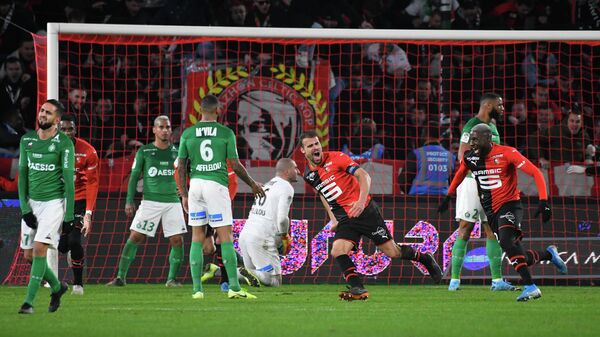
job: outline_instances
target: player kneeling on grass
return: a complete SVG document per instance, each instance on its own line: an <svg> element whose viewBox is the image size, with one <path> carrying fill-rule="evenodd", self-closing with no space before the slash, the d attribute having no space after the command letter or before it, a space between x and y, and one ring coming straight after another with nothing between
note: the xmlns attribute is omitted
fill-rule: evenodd
<svg viewBox="0 0 600 337"><path fill-rule="evenodd" d="M256 199L250 211L249 216L239 237L239 244L245 266L252 274L256 275L263 285L272 286L281 286L281 264L278 247L282 249L281 253L286 254L289 247L289 229L290 221L288 216L294 193L291 183L297 181L298 169L296 163L290 158L281 158L276 165L276 176L264 185L265 197Z"/></svg>
<svg viewBox="0 0 600 337"><path fill-rule="evenodd" d="M213 228L206 225L205 237L203 244L203 253L208 259L212 254L216 260L216 264L212 263L206 263L200 282L204 283L216 276L220 276L219 286L223 292L229 292L228 274L222 259L222 251L220 242ZM236 251L238 267L237 270L239 280L242 280L252 287L260 287L260 282L256 276L250 273L247 269L243 267L243 259ZM227 168L228 176L228 188L230 200L233 202L237 193L238 185L237 176L229 164ZM176 171L176 179L179 179Z"/></svg>
<svg viewBox="0 0 600 337"><path fill-rule="evenodd" d="M517 297L517 301L525 301L542 297L538 287L534 284L528 267L540 261L550 260L562 275L567 273L566 265L559 255L555 246L549 246L543 251L531 250L525 251L521 243L522 234L521 229L521 223L523 212L520 200L520 192L517 187L517 167L534 178L539 194L539 208L537 215L541 214L544 224L550 220L551 212L548 202L546 185L541 171L514 148L491 143L492 133L490 127L484 124L479 124L471 129L470 140L471 150L466 152L458 170L449 188L448 195L438 209L439 213L447 210L450 196L455 194L457 188L470 170L473 174L478 185L479 197L488 219L490 226L497 236L500 244L515 269L520 275L525 286L521 295Z"/></svg>
<svg viewBox="0 0 600 337"><path fill-rule="evenodd" d="M130 218L136 213L130 228L131 232L120 257L117 277L106 285L111 286L125 286L129 266L134 259L139 245L143 243L147 236L154 237L160 220L162 223L164 236L168 238L171 246L169 259L170 267L166 287L182 286L176 278L179 273L184 256L183 239L183 233L187 232L183 210L177 192L176 183L174 177L174 163L177 157L178 150L170 141L172 132L169 119L165 116L160 116L155 119L153 130L155 141L140 148L136 154L129 182L125 210L126 215ZM133 199L140 174L143 174L143 199L137 212Z"/></svg>
<svg viewBox="0 0 600 337"><path fill-rule="evenodd" d="M387 228L378 206L371 198L369 193L371 181L370 175L348 156L341 152L323 152L321 144L317 135L314 131L307 131L301 137L301 151L305 156L308 162L304 175L304 180L319 192L321 200L328 213L333 224L332 229L335 233L331 254L338 264L348 284L348 291L341 292L339 296L344 300L363 300L368 298L368 293L356 271L356 267L348 254L358 243L363 235L372 240L380 251L390 257L421 262L425 266L436 284L442 280L442 272L432 254L422 254L409 246L399 245L393 241L392 235Z"/></svg>

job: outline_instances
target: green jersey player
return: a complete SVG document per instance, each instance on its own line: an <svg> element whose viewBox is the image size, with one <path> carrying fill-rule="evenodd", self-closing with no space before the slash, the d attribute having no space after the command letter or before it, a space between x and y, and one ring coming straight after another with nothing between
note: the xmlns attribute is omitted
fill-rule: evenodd
<svg viewBox="0 0 600 337"><path fill-rule="evenodd" d="M65 108L58 100L50 99L42 105L38 114L38 129L22 136L20 143L20 153L18 191L23 219L21 223L21 247L24 251L24 258L32 263L26 298L18 313L32 315L34 299L43 279L48 282L52 290L49 312L54 312L59 308L61 296L68 290L67 284L59 281L53 271L48 267L46 257L48 248L57 248L61 232L61 226L70 226L74 219L74 146L69 137L58 131L58 124Z"/></svg>
<svg viewBox="0 0 600 337"><path fill-rule="evenodd" d="M203 287L200 280L203 267L203 244L205 237L205 225L209 225L214 228L221 243L222 258L229 278L228 298L257 298L240 288L237 272L237 259L232 240L232 212L228 186L227 162L229 161L234 172L247 184L252 188L253 193L259 197L265 196L262 186L254 181L249 175L238 159L235 135L231 129L217 122L219 110L219 100L213 95L207 95L202 99L201 106L202 119L197 124L186 129L182 134L180 142L178 165L178 183L182 196L183 207L189 213L189 224L192 228L192 243L190 253L190 266L193 283L193 299L204 299ZM190 187L188 196L187 179L188 160L190 171Z"/></svg>
<svg viewBox="0 0 600 337"><path fill-rule="evenodd" d="M187 232L183 210L177 192L176 182L174 178L175 170L175 161L177 157L177 148L171 144L172 129L168 116L159 116L154 120L153 132L155 136L154 142L141 147L137 152L133 165L128 187L125 210L126 215L130 218L134 216L130 229L131 233L124 247L120 258L117 277L106 285L113 286L124 286L126 282L126 277L129 267L135 256L139 245L143 243L147 236L154 237L156 233L159 222L162 224L164 236L169 239L171 249L169 259L170 266L168 278L166 283L167 287L182 286L176 279L182 263L184 254L183 245L183 234ZM143 197L139 209L135 209L134 197L137 183L141 174L143 181Z"/></svg>
<svg viewBox="0 0 600 337"><path fill-rule="evenodd" d="M456 219L459 223L459 231L458 236L453 246L451 268L451 279L448 290L454 291L459 289L461 271L468 241L474 226L475 222L479 221L482 229L486 236L486 252L489 260L492 277L492 291L513 290L518 289L502 279L501 268L501 261L502 251L496 237L488 224L484 211L479 200L477 185L470 173L457 190L456 211ZM496 126L491 120L499 121L504 113L504 104L501 96L494 93L486 93L481 98L479 112L464 125L462 132L458 156L459 161L463 160L464 153L470 149L469 141L471 130L474 126L483 123L488 125L491 129L493 142L500 145L500 137Z"/></svg>

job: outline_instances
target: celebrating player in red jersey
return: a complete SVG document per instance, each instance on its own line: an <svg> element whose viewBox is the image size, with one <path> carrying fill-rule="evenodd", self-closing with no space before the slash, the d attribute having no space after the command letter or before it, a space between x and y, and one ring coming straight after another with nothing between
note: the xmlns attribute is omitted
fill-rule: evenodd
<svg viewBox="0 0 600 337"><path fill-rule="evenodd" d="M507 255L511 263L522 278L525 288L521 295L517 297L517 301L524 301L541 298L541 292L533 282L528 267L542 260L550 260L562 275L567 273L566 265L559 255L556 247L552 245L543 251L530 250L525 251L521 244L522 233L521 226L523 211L520 200L520 192L517 187L517 168L534 177L539 194L539 208L537 215L541 214L544 223L550 220L551 212L548 202L546 185L541 171L513 147L499 145L491 142L492 135L490 127L485 124L479 124L472 128L470 136L470 143L472 150L466 153L454 178L449 188L448 195L438 209L439 213L448 209L449 197L455 194L457 188L470 170L473 174L477 183L481 202L492 229L497 235L500 245Z"/></svg>
<svg viewBox="0 0 600 337"><path fill-rule="evenodd" d="M436 283L441 282L442 274L440 268L431 254L422 254L405 245L401 246L394 242L392 235L387 228L378 206L371 198L369 193L371 181L369 174L345 154L341 152L323 152L321 144L317 135L314 131L308 131L301 136L302 145L301 150L308 161L304 174L304 178L320 195L321 200L328 213L336 231L331 252L339 266L349 286L348 291L340 292L340 298L350 301L368 299L368 294L356 272L356 267L348 254L358 243L362 236L370 238L383 253L393 258L397 257L408 260L419 261L425 266Z"/></svg>
<svg viewBox="0 0 600 337"><path fill-rule="evenodd" d="M62 254L71 251L71 264L73 272L73 289L72 293L78 295L83 295L83 279L82 275L84 262L84 249L81 242L81 234L87 236L91 230L91 221L92 213L95 207L98 189L98 169L99 161L95 148L83 139L75 137L76 133L76 126L73 117L67 115L62 117L60 124L60 130L72 139L74 144L75 154L75 220L72 228L64 228L60 238L58 249Z"/></svg>

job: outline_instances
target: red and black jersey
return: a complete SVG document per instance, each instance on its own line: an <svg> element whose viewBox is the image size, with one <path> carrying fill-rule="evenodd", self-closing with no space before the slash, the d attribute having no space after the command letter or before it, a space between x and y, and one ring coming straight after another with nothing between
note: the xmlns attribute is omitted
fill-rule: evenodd
<svg viewBox="0 0 600 337"><path fill-rule="evenodd" d="M470 170L473 174L478 186L479 195L481 202L486 214L492 214L496 212L506 203L511 201L520 200L520 192L517 187L518 181L516 169L520 169L524 172L534 177L539 193L540 200L547 200L547 194L546 185L542 174L539 169L513 147L493 144L490 153L483 159L473 151L466 152L459 168L450 186L448 194L454 194L458 186Z"/></svg>
<svg viewBox="0 0 600 337"><path fill-rule="evenodd" d="M307 166L303 176L304 180L326 199L331 208L333 213L340 223L348 218L347 214L353 203L359 199L360 191L359 183L354 174L359 167L349 156L341 152L323 152L323 159L320 165L313 168ZM366 205L371 199L369 194Z"/></svg>
<svg viewBox="0 0 600 337"><path fill-rule="evenodd" d="M74 151L75 149L75 200L86 200L86 211L94 211L97 196L99 181L98 167L99 161L96 151L92 145L80 138L75 138Z"/></svg>

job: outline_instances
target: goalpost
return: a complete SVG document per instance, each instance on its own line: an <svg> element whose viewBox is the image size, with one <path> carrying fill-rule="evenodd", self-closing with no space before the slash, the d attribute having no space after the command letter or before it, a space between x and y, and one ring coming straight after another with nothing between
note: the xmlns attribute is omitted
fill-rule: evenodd
<svg viewBox="0 0 600 337"><path fill-rule="evenodd" d="M398 185L407 152L423 143L422 129L431 121L440 124L444 146L456 146L463 121L477 113L479 96L491 90L505 96L506 120L498 122L502 141L538 158L552 151L552 146L541 147L533 138L537 127L547 127L573 108L584 111L584 127L591 131L598 119L588 112L600 109L600 32L590 31L549 32L543 31L468 31L378 30L149 26L49 23L46 37L35 36L38 72L38 101L54 97L68 103L68 112L77 116L83 136L96 146L101 156L101 193L94 216L92 233L87 240L87 282L106 282L114 275L120 250L127 237L129 225L124 216L124 192L132 159L126 144L119 155L108 154L107 147L127 140L149 141L148 122L158 114L167 114L179 129L197 122L200 99L208 93L218 95L223 107L222 122L232 127L238 136L238 147L242 161L257 180L266 181L275 174L272 168L279 157L293 157L301 167L305 166L296 141L302 131L315 129L329 150L349 150L372 177L372 193L397 241L412 245L424 252L433 252L447 273L452 245L456 237L454 214L437 215L435 211L440 196L409 196L407 187ZM562 278L580 281L600 276L596 253L600 247L598 237L599 184L591 177L565 175L565 164L581 164L559 156L544 170L553 198L554 220L544 227L529 212L523 225L534 248L555 241L568 261L570 274ZM296 198L292 206L294 248L283 260L285 282L338 282L341 275L328 257L328 239L331 235L322 206L310 188L300 182L295 184ZM427 279L421 266L390 260L366 243L353 256L360 272L374 282L393 283L403 282L420 283ZM132 282L163 282L168 269L168 242L159 234L141 247L128 279ZM489 277L489 267L476 229L466 257L464 278L479 279ZM240 193L233 202L235 219L244 219L253 201L244 184L240 184ZM16 253L10 274L3 283L25 283L28 267ZM537 191L528 177L519 177L526 209L535 209ZM541 264L532 271L543 282L558 282L553 269ZM69 94L81 88L87 95L87 102L69 102ZM510 278L516 275L506 262L503 271ZM236 220L234 227L237 236L244 220ZM369 152L376 144L382 144L382 153ZM545 51L548 61L536 63ZM526 111L512 113L513 106ZM562 140L546 139L549 145Z"/></svg>

